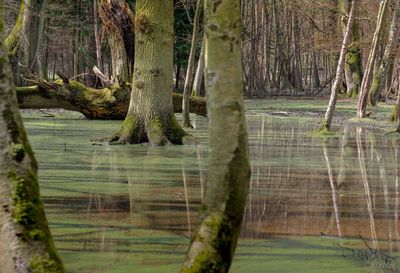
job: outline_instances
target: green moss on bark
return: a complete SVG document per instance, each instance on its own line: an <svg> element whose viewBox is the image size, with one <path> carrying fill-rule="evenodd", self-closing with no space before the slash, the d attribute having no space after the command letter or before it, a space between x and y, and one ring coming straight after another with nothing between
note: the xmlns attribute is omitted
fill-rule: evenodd
<svg viewBox="0 0 400 273"><path fill-rule="evenodd" d="M54 259L50 258L48 254L43 257L44 256L33 256L30 262L30 268L32 269L33 273L59 273L63 272L59 265Z"/></svg>

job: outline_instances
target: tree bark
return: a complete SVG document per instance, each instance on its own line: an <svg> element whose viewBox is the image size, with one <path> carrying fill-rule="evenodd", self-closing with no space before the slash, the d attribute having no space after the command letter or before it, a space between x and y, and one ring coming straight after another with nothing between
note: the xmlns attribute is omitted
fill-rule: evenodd
<svg viewBox="0 0 400 273"><path fill-rule="evenodd" d="M84 116L90 119L109 119L122 120L125 118L128 111L131 88L131 84L115 84L109 87L101 89L94 89L75 81L61 82L63 81L49 82L40 79L31 82L36 86L20 87L17 88L17 96L20 108L25 109L40 109L61 108L68 110L81 112ZM195 114L203 116L207 116L206 102L203 98L197 97L190 97L190 110ZM173 93L173 107L175 113L181 113L182 109L182 95L177 93Z"/></svg>
<svg viewBox="0 0 400 273"><path fill-rule="evenodd" d="M243 99L244 87L241 60L241 31L240 0L205 0L206 26L206 86L209 97L208 105L209 113L209 145L208 180L205 201L202 206L203 212L203 218L197 233L192 241L181 271L185 273L204 272L228 272L233 258L239 235L249 186L250 171L248 157L247 133L243 105Z"/></svg>
<svg viewBox="0 0 400 273"><path fill-rule="evenodd" d="M174 18L173 0L158 1L154 0L137 0L135 6L135 54L136 58L133 77L132 91L130 99L130 103L127 115L121 128L110 140L115 144L149 142L153 145L179 144L183 144L183 138L187 135L177 122L174 115L172 98L173 82L173 52L174 38L173 34Z"/></svg>
<svg viewBox="0 0 400 273"><path fill-rule="evenodd" d="M204 57L205 51L205 45L204 40L202 43L201 50L198 62L196 73L193 85L192 94L190 95L195 96L200 96L203 82L204 76L205 56Z"/></svg>
<svg viewBox="0 0 400 273"><path fill-rule="evenodd" d="M111 53L112 65L112 80L115 81L131 82L134 68L135 42L135 25L134 16L129 6L125 1L121 0L110 1L106 0L100 0L99 15L105 28Z"/></svg>
<svg viewBox="0 0 400 273"><path fill-rule="evenodd" d="M186 73L185 83L184 88L182 106L182 126L187 128L191 128L192 126L190 122L189 109L189 97L193 87L193 78L195 66L195 58L198 38L199 30L200 18L201 8L204 0L197 0L195 15L193 25L193 31L192 36L191 47L189 55L188 65Z"/></svg>
<svg viewBox="0 0 400 273"><path fill-rule="evenodd" d="M396 0L393 16L389 33L389 37L383 57L374 74L372 84L369 92L370 102L372 106L375 106L381 94L385 84L385 80L388 75L390 71L390 67L392 67L395 59L396 54L396 50L399 44L400 24L400 3Z"/></svg>
<svg viewBox="0 0 400 273"><path fill-rule="evenodd" d="M37 272L64 273L65 271L54 246L40 197L37 175L37 164L27 138L18 109L12 75L3 41L3 27L2 20L4 8L4 1L0 0L0 199L1 203L0 216L0 271L6 273L24 273Z"/></svg>
<svg viewBox="0 0 400 273"><path fill-rule="evenodd" d="M375 32L373 38L371 49L361 86L360 94L357 107L357 118L366 118L366 111L369 94L369 89L371 84L373 73L373 69L378 49L381 31L383 26L384 15L388 5L388 0L382 0L380 4Z"/></svg>
<svg viewBox="0 0 400 273"><path fill-rule="evenodd" d="M8 50L15 79L17 83L22 83L21 74L27 71L31 72L33 70L38 71L37 62L37 55L41 43L44 25L43 20L43 11L47 5L47 0L22 0L16 23L12 31L5 41L5 44Z"/></svg>
<svg viewBox="0 0 400 273"><path fill-rule="evenodd" d="M346 61L344 69L345 73L346 87L347 88L346 92L349 97L356 97L358 94L360 89L362 77L362 59L360 42L360 29L358 21L355 19L352 28L352 38L347 52ZM343 14L341 20L343 31L344 36L347 26L347 19L350 11L350 7L352 0L339 0L339 8L342 14Z"/></svg>
<svg viewBox="0 0 400 273"><path fill-rule="evenodd" d="M352 3L345 33L341 50L336 73L336 77L332 87L330 99L328 106L323 123L321 129L326 130L330 130L331 128L333 118L340 86L343 72L345 64L345 58L349 44L351 39L352 31L352 26L354 21L355 13L359 3L359 0L353 0Z"/></svg>

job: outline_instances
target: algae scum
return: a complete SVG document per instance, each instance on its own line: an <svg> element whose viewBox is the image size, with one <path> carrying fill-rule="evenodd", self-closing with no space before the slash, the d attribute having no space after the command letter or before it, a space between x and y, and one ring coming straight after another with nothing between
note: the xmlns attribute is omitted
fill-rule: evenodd
<svg viewBox="0 0 400 273"><path fill-rule="evenodd" d="M251 189L246 208L242 234L231 272L400 272L399 210L400 206L399 163L400 155L398 139L383 136L381 132L354 127L344 129L342 134L323 141L306 133L317 128L317 119L292 119L258 114L247 116L248 121L252 171ZM196 129L191 133L201 141L198 147L186 146L150 147L139 145L124 146L92 145L89 139L111 135L122 123L117 121L89 121L69 112L57 113L56 118L43 118L43 113L24 113L26 127L40 166L39 174L41 190L54 239L69 272L77 273L158 272L178 272L192 234L198 221L198 212L205 189L207 173L207 143L206 120L200 117L193 119Z"/></svg>

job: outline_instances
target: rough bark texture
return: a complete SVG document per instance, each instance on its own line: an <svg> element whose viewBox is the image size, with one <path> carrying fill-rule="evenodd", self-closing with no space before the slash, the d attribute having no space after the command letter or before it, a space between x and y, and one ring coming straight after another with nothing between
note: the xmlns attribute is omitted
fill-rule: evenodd
<svg viewBox="0 0 400 273"><path fill-rule="evenodd" d="M244 86L242 76L240 35L241 31L240 0L205 0L206 27L206 86L209 96L208 106L209 116L209 145L208 180L205 201L203 205L203 219L190 247L183 265L181 272L228 272L235 250L240 231L246 198L248 191L250 173L248 157L247 137L245 119L243 108L243 96Z"/></svg>
<svg viewBox="0 0 400 273"><path fill-rule="evenodd" d="M38 70L37 63L37 56L41 43L44 25L43 16L40 16L47 5L47 0L22 0L20 9L15 26L10 34L5 40L5 44L8 50L14 75L17 83L21 82L20 76L23 72L35 70Z"/></svg>
<svg viewBox="0 0 400 273"><path fill-rule="evenodd" d="M344 66L346 85L347 88L346 92L349 97L355 97L358 95L361 84L362 76L362 59L360 42L360 29L358 21L355 19L352 28L351 41L347 53L345 67ZM344 36L346 31L348 20L348 16L350 12L351 0L339 0L339 8L342 14L343 14L341 19L343 31Z"/></svg>
<svg viewBox="0 0 400 273"><path fill-rule="evenodd" d="M173 29L174 12L172 0L159 1L153 0L137 0L135 6L135 64L133 78L132 90L128 112L121 129L110 139L114 144L149 142L153 145L165 145L169 143L178 144L182 144L183 139L187 134L179 125L176 120L174 115L172 98L173 82L173 46L174 42Z"/></svg>
<svg viewBox="0 0 400 273"><path fill-rule="evenodd" d="M358 0L353 0L347 24L347 27L345 32L341 51L339 59L336 73L336 77L332 87L330 99L329 103L322 126L322 130L330 130L332 123L334 112L336 105L338 95L342 77L343 71L345 64L345 60L348 47L351 39L352 29L355 14L358 3L359 4Z"/></svg>
<svg viewBox="0 0 400 273"><path fill-rule="evenodd" d="M135 25L134 20L134 16L129 6L125 1L121 0L110 1L106 0L100 0L99 11L99 15L102 21L104 28L106 31L108 42L110 47L112 63L112 80L116 81L131 82L132 78L134 63L134 39L135 41L134 30Z"/></svg>
<svg viewBox="0 0 400 273"><path fill-rule="evenodd" d="M39 192L39 187L37 179L37 164L27 138L17 106L12 75L3 41L2 34L0 34L0 204L0 273L61 273L65 272L61 262L56 252L48 226ZM0 15L2 18L3 0L0 0ZM0 33L2 32L2 25L0 21Z"/></svg>
<svg viewBox="0 0 400 273"><path fill-rule="evenodd" d="M94 89L84 85L76 81L72 81L64 82L60 80L55 82L48 82L40 79L31 82L36 84L35 86L21 87L17 87L17 96L20 108L25 109L29 109L62 108L68 110L81 112L86 117L92 119L113 119L122 120L125 118L128 111L131 88L131 84L115 84L109 87L101 89ZM190 97L190 110L195 114L203 116L207 115L206 103L204 99L199 97ZM182 95L177 93L173 93L173 104L174 112L181 113L182 109Z"/></svg>
<svg viewBox="0 0 400 273"><path fill-rule="evenodd" d="M190 122L189 109L189 97L192 90L193 84L193 79L195 68L195 58L198 38L199 30L200 18L201 8L203 4L203 0L197 0L195 15L193 25L193 31L192 36L191 47L189 55L188 65L186 73L185 83L184 88L182 106L182 123L183 127L192 127Z"/></svg>
<svg viewBox="0 0 400 273"><path fill-rule="evenodd" d="M366 67L365 73L362 82L361 87L360 94L357 107L357 118L365 118L366 116L367 105L369 94L369 90L371 83L373 75L373 69L375 61L377 54L381 32L383 25L384 15L388 5L388 0L382 0L380 4L375 32L374 34L370 53Z"/></svg>
<svg viewBox="0 0 400 273"><path fill-rule="evenodd" d="M388 76L391 78L390 68L393 67L394 62L396 54L396 50L399 44L400 24L400 2L396 1L393 16L389 33L389 37L383 57L381 61L378 65L373 77L371 88L369 92L370 100L371 105L375 106L381 94L385 84L385 80Z"/></svg>

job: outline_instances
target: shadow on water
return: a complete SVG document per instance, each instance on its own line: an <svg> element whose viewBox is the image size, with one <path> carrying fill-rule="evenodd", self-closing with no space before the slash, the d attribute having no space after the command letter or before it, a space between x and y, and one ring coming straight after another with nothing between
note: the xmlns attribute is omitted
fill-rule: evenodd
<svg viewBox="0 0 400 273"><path fill-rule="evenodd" d="M370 253L389 253L395 257L400 248L399 229L399 140L385 137L380 132L352 127L345 128L342 135L323 140L306 135L318 125L310 120L292 119L259 115L248 117L252 175L250 193L246 207L241 239L232 272L264 272L265 267L271 272L332 272L379 272L372 265L378 256ZM207 142L206 121L202 118L195 119L196 130L192 133L202 142L198 147L149 147L140 145L126 146L92 146L87 139L113 133L120 122L67 119L44 119L28 118L26 125L40 165L40 180L49 220L57 244L71 272L177 272L190 238L199 219L198 209L205 191L207 172ZM362 254L369 259L357 259ZM380 267L390 267L381 261ZM398 268L390 265L391 272Z"/></svg>

